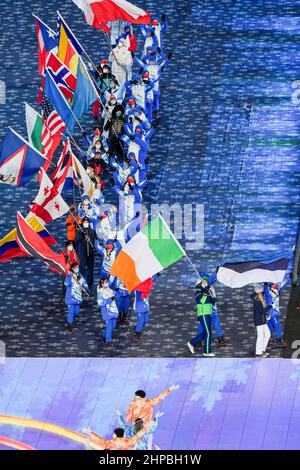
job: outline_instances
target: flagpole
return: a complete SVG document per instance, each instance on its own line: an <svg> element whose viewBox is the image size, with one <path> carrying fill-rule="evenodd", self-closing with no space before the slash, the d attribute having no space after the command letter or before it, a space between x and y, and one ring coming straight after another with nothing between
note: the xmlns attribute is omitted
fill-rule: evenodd
<svg viewBox="0 0 300 470"><path fill-rule="evenodd" d="M193 269L199 278L200 277L201 277L200 273L198 271L188 255L187 254L183 248L179 243L175 236L166 222L162 216L161 212L159 212L158 215L161 219L162 221L170 231L173 236L174 239L177 243L184 254L187 260L190 264Z"/></svg>
<svg viewBox="0 0 300 470"><path fill-rule="evenodd" d="M32 12L32 16L37 20L40 22L47 28L55 35L57 34L52 30L52 28L45 24L36 14Z"/></svg>
<svg viewBox="0 0 300 470"><path fill-rule="evenodd" d="M74 37L83 51L83 52L88 60L96 71L97 69L97 68L90 56L89 56L84 48L71 29L67 23L63 18L58 10L56 12L58 16L62 21L69 29L71 33Z"/></svg>

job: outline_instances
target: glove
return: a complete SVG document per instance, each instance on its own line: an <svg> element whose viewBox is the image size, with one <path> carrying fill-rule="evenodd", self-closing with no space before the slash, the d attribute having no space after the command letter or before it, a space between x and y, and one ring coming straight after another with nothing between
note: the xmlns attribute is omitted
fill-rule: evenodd
<svg viewBox="0 0 300 470"><path fill-rule="evenodd" d="M162 14L161 18L164 23L166 20L166 15L164 14Z"/></svg>
<svg viewBox="0 0 300 470"><path fill-rule="evenodd" d="M114 299L115 301L115 296L111 297L112 302Z"/></svg>
<svg viewBox="0 0 300 470"><path fill-rule="evenodd" d="M87 135L87 134L84 130L82 133L83 137L86 137Z"/></svg>
<svg viewBox="0 0 300 470"><path fill-rule="evenodd" d="M149 163L149 157L148 157L143 161L147 164Z"/></svg>
<svg viewBox="0 0 300 470"><path fill-rule="evenodd" d="M154 37L155 36L155 32L152 31L151 33L151 37Z"/></svg>
<svg viewBox="0 0 300 470"><path fill-rule="evenodd" d="M173 52L171 52L167 55L167 59L170 60L172 58L173 54Z"/></svg>
<svg viewBox="0 0 300 470"><path fill-rule="evenodd" d="M119 287L117 287L114 289L117 293L119 291Z"/></svg>
<svg viewBox="0 0 300 470"><path fill-rule="evenodd" d="M161 53L161 48L159 47L157 47L157 52L160 53Z"/></svg>
<svg viewBox="0 0 300 470"><path fill-rule="evenodd" d="M138 218L140 216L140 212L138 210L135 215L135 218Z"/></svg>
<svg viewBox="0 0 300 470"><path fill-rule="evenodd" d="M134 141L135 139L136 138L132 135L129 136L129 137L131 141Z"/></svg>

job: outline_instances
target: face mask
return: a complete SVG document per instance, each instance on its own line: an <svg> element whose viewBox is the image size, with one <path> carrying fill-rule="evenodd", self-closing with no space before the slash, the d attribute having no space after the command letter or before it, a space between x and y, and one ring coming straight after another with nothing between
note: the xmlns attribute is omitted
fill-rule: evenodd
<svg viewBox="0 0 300 470"><path fill-rule="evenodd" d="M101 144L98 144L94 147L97 149L101 149Z"/></svg>
<svg viewBox="0 0 300 470"><path fill-rule="evenodd" d="M73 272L76 274L80 273L79 272L79 268L77 267L73 269Z"/></svg>
<svg viewBox="0 0 300 470"><path fill-rule="evenodd" d="M83 203L86 207L89 203L89 200L85 199L83 202Z"/></svg>
<svg viewBox="0 0 300 470"><path fill-rule="evenodd" d="M73 250L73 246L71 245L70 244L67 248L68 251L72 251Z"/></svg>
<svg viewBox="0 0 300 470"><path fill-rule="evenodd" d="M121 113L123 112L119 111L117 113L116 111L116 116L119 117L123 114Z"/></svg>
<svg viewBox="0 0 300 470"><path fill-rule="evenodd" d="M85 228L89 228L89 223L84 223L83 226Z"/></svg>

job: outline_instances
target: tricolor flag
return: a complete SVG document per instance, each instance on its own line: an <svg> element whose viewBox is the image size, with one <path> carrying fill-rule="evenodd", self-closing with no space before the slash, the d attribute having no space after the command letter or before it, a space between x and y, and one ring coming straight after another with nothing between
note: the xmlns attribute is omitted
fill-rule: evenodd
<svg viewBox="0 0 300 470"><path fill-rule="evenodd" d="M63 27L63 29L69 40L78 54L81 55L84 53L84 49L66 22L60 14L58 10L57 12L58 18L58 35L61 31L61 27Z"/></svg>
<svg viewBox="0 0 300 470"><path fill-rule="evenodd" d="M44 156L29 143L25 140L16 132L13 129L9 128L3 141L0 148L0 183L10 184L18 186L24 186L36 175L47 160Z"/></svg>
<svg viewBox="0 0 300 470"><path fill-rule="evenodd" d="M65 143L63 148L62 153L58 161L57 166L50 179L57 190L60 194L63 190L64 191L73 189L73 180L74 182L73 173L73 160L71 152L69 139L67 139Z"/></svg>
<svg viewBox="0 0 300 470"><path fill-rule="evenodd" d="M156 274L177 261L186 256L185 252L161 215L158 215L130 240L118 254L112 266L110 273L123 281L128 291L132 291L136 287Z"/></svg>
<svg viewBox="0 0 300 470"><path fill-rule="evenodd" d="M59 38L58 43L58 51L57 55L62 62L66 65L75 76L77 76L77 70L78 66L79 54L83 52L78 52L77 42L76 45L70 38L70 30L64 21L59 16L58 27L58 34ZM73 33L71 37L74 37Z"/></svg>
<svg viewBox="0 0 300 470"><path fill-rule="evenodd" d="M55 186L54 186L44 170L42 168L41 173L41 183L39 191L37 196L35 199L30 212L35 214L42 222L46 224L64 215L69 211L69 207L60 194Z"/></svg>
<svg viewBox="0 0 300 470"><path fill-rule="evenodd" d="M105 22L112 21L121 19L127 22L141 24L149 24L152 16L147 12L131 3L125 0L72 0L84 13L86 22L96 28L106 30L104 31L111 32Z"/></svg>
<svg viewBox="0 0 300 470"><path fill-rule="evenodd" d="M22 251L19 246L16 239L16 230L15 228L0 240L0 261L4 263L11 259L21 256L27 256L27 254ZM27 221L34 231L38 233L40 237L44 240L47 245L55 245L56 241L50 233L46 229L38 220L34 215L30 215Z"/></svg>
<svg viewBox="0 0 300 470"><path fill-rule="evenodd" d="M266 282L277 283L282 283L288 267L290 259L287 257L285 258L277 258L272 260L260 261L253 261L230 263L226 263L219 267L217 274L218 281L227 286L233 288L240 288L249 284Z"/></svg>
<svg viewBox="0 0 300 470"><path fill-rule="evenodd" d="M66 263L64 255L53 252L50 248L40 236L29 224L26 220L19 212L17 214L16 239L21 250L25 252L29 256L42 260L51 270L57 273L62 275L66 275Z"/></svg>
<svg viewBox="0 0 300 470"><path fill-rule="evenodd" d="M53 155L57 148L59 144L61 139L61 135L57 134L53 137L48 126L47 119L43 120L42 116L30 106L25 102L26 122L29 143L42 153L48 159L43 166L43 168L46 172L50 165ZM51 123L51 119L49 119L49 123Z"/></svg>
<svg viewBox="0 0 300 470"><path fill-rule="evenodd" d="M83 166L73 153L72 154L73 166L74 176L76 177L78 184L83 186L84 193L91 197L93 193L95 188L94 184L91 179L87 174Z"/></svg>
<svg viewBox="0 0 300 470"><path fill-rule="evenodd" d="M42 75L44 74L48 57L48 55L52 52L56 53L58 46L58 35L39 18L37 16L33 15L36 21L37 35L38 46L39 60L39 74Z"/></svg>

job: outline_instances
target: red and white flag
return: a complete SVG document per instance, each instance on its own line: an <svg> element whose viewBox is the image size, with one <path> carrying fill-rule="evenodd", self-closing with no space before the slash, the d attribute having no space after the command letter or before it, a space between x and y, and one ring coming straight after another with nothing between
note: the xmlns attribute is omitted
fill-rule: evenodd
<svg viewBox="0 0 300 470"><path fill-rule="evenodd" d="M111 32L105 22L121 19L130 23L145 24L149 24L151 19L151 14L125 0L72 0L84 13L86 22L96 28Z"/></svg>
<svg viewBox="0 0 300 470"><path fill-rule="evenodd" d="M39 66L39 74L42 75L44 74L49 54L52 52L56 53L58 49L58 37L56 33L39 18L37 16L33 15L36 21L37 40L38 44Z"/></svg>
<svg viewBox="0 0 300 470"><path fill-rule="evenodd" d="M69 211L69 207L60 194L56 187L52 183L45 171L41 168L41 182L39 191L37 196L34 201L33 205L30 212L36 215L42 222L46 224L64 215Z"/></svg>

